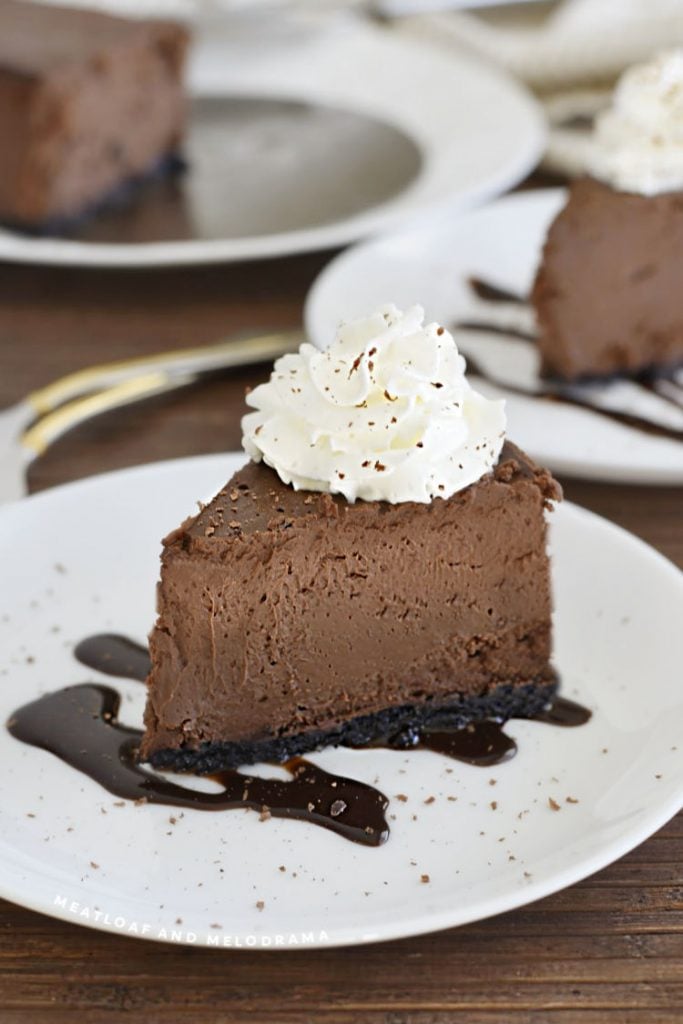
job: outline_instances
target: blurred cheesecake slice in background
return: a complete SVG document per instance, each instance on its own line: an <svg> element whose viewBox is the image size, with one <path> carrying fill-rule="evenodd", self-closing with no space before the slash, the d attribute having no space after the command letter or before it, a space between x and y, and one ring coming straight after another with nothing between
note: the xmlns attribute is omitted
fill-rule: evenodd
<svg viewBox="0 0 683 1024"><path fill-rule="evenodd" d="M683 265L683 50L674 50L626 72L616 88L612 107L599 116L594 133L590 176L571 185L568 201L549 229L532 295L538 323L538 340L544 374L567 380L616 375L636 375L670 370L683 362L683 289L680 284Z"/></svg>
<svg viewBox="0 0 683 1024"><path fill-rule="evenodd" d="M0 7L0 223L40 231L63 226L120 197L138 182L179 163L185 120L185 102L182 79L189 34L181 25L170 22L128 20L96 12L8 0L2 0Z"/></svg>

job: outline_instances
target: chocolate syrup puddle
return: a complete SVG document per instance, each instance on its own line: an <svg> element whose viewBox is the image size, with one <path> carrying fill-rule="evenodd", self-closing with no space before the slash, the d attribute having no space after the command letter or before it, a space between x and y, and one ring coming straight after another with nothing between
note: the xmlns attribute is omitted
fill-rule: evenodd
<svg viewBox="0 0 683 1024"><path fill-rule="evenodd" d="M110 687L87 683L50 693L19 709L8 723L9 733L23 742L48 751L93 779L113 794L124 799L208 811L251 808L269 816L301 820L324 827L347 839L369 846L378 846L387 839L389 831L384 815L388 800L381 792L361 782L330 774L300 758L289 760L284 766L292 776L291 781L265 779L235 771L226 771L210 776L222 786L222 791L211 793L200 792L164 779L137 764L136 756L142 733L117 722L121 696Z"/></svg>
<svg viewBox="0 0 683 1024"><path fill-rule="evenodd" d="M388 800L380 791L364 783L328 773L298 756L282 765L293 777L288 781L265 779L232 769L209 776L222 787L221 792L205 793L172 782L138 764L137 758L142 732L118 723L121 695L111 687L85 682L47 694L15 711L6 727L16 739L49 752L77 770L83 772L113 794L124 799L206 811L253 809L267 816L301 820L324 827L349 840L368 846L380 846L390 835L385 816ZM396 750L427 749L472 765L489 766L509 760L517 752L516 742L503 731L505 722L486 720L458 729L406 729L367 744ZM74 652L81 663L110 675L144 681L149 671L149 653L144 647L119 634L98 634L79 642ZM532 720L568 727L580 726L590 719L591 711L562 697L555 697Z"/></svg>
<svg viewBox="0 0 683 1024"><path fill-rule="evenodd" d="M85 666L115 677L126 678L144 682L151 668L149 652L147 648L124 636L117 634L97 634L83 640L75 648L74 657Z"/></svg>
<svg viewBox="0 0 683 1024"><path fill-rule="evenodd" d="M561 727L577 727L585 724L591 719L591 712L581 704L568 699L556 696L543 710L535 715L533 720Z"/></svg>
<svg viewBox="0 0 683 1024"><path fill-rule="evenodd" d="M639 386L678 409L683 408L683 385L676 383L674 377L666 374L657 375L646 371L635 378Z"/></svg>
<svg viewBox="0 0 683 1024"><path fill-rule="evenodd" d="M485 302L524 305L528 303L518 294L502 288L476 276L470 276L467 280L468 285L478 298Z"/></svg>
<svg viewBox="0 0 683 1024"><path fill-rule="evenodd" d="M426 749L472 765L486 767L512 759L517 751L517 743L503 732L504 723L493 720L483 720L462 728L450 730L442 728L433 730L428 728L412 729L404 729L397 733L381 737L365 745L360 749L375 748L385 748L395 750L407 750Z"/></svg>
<svg viewBox="0 0 683 1024"><path fill-rule="evenodd" d="M475 332L482 331L499 335L503 338L517 339L534 344L536 343L536 338L534 334L512 325L506 326L492 322L463 320L458 322L454 325L458 330Z"/></svg>
<svg viewBox="0 0 683 1024"><path fill-rule="evenodd" d="M466 763L472 765L485 767L504 762L514 757L517 751L517 743L503 732L503 724L492 720L485 720L455 731L440 731L423 730L416 745L418 749L427 749Z"/></svg>
<svg viewBox="0 0 683 1024"><path fill-rule="evenodd" d="M608 409L590 399L590 380L583 389L581 383L565 387L561 382L550 381L546 386L541 379L527 387L510 383L497 374L489 371L481 362L467 354L467 364L470 372L511 393L541 401L569 405L587 410L594 414L647 434L681 442L683 438L683 430L658 422L654 419L631 412ZM683 390L666 372L658 373L648 372L632 379L633 384L679 410L683 407ZM467 319L453 324L457 330L474 333L481 332L493 333L501 338L535 345L536 339L534 335L511 322L509 326L497 320ZM523 309L529 303L519 295L477 277L469 277L468 285L476 297L493 308L500 304L513 305Z"/></svg>
<svg viewBox="0 0 683 1024"><path fill-rule="evenodd" d="M486 719L459 729L406 729L394 734L381 737L366 745L373 748L380 747L396 750L417 749L427 749L471 765L487 767L507 761L514 757L518 748L516 742L504 732L505 721ZM563 727L577 727L588 722L592 713L582 705L556 695L541 711L528 718L532 720Z"/></svg>
<svg viewBox="0 0 683 1024"><path fill-rule="evenodd" d="M513 385L486 371L482 364L468 354L466 358L468 371L472 374L486 380L510 393L546 402L584 408L597 415L622 424L650 435L679 441L683 441L683 432L657 423L652 420L630 414L602 409L589 401L578 397L554 392L550 393L540 392L534 388L525 388L518 385ZM476 330L492 330L509 336L513 333L502 331L500 327L478 324ZM462 328L463 324L457 324L458 329Z"/></svg>

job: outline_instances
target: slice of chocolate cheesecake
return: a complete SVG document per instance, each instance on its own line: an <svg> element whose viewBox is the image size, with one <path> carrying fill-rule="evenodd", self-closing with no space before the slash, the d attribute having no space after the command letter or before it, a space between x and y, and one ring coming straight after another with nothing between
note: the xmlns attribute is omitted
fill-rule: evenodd
<svg viewBox="0 0 683 1024"><path fill-rule="evenodd" d="M683 362L683 293L680 286L683 245L683 47L656 55L649 61L628 68L619 79L608 107L598 114L589 143L586 178L572 184L567 203L550 226L532 296L537 318L542 374L568 380L596 377L667 373Z"/></svg>
<svg viewBox="0 0 683 1024"><path fill-rule="evenodd" d="M405 728L442 724L462 726L473 720L535 714L550 699L556 684L551 664L551 599L544 510L562 495L556 482L512 444L506 443L492 472L447 498L425 502L348 501L342 496L293 490L263 463L247 463L208 505L165 540L158 596L159 618L149 640L152 662L141 757L158 767L204 772L264 760L281 760L329 743L362 744Z"/></svg>
<svg viewBox="0 0 683 1024"><path fill-rule="evenodd" d="M0 222L37 233L63 229L108 204L129 198L142 181L178 167L186 119L183 73L190 35L181 23L115 17L103 12L12 0L1 0L0 5Z"/></svg>
<svg viewBox="0 0 683 1024"><path fill-rule="evenodd" d="M619 190L590 177L571 184L567 203L549 229L532 294L537 320L542 374L567 380L616 375L630 375L673 368L683 362L683 294L680 283L683 260L683 191L648 196Z"/></svg>

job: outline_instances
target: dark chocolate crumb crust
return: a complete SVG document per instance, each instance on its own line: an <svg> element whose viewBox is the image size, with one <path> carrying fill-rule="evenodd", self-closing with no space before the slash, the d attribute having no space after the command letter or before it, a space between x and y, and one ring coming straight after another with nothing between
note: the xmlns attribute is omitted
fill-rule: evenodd
<svg viewBox="0 0 683 1024"><path fill-rule="evenodd" d="M148 761L155 768L182 772L209 773L255 763L275 763L328 746L364 747L423 729L461 729L473 722L489 719L503 721L513 718L529 718L539 713L555 695L559 684L556 677L551 680L539 680L520 685L502 684L486 694L461 696L450 704L437 706L428 701L421 705L407 705L385 709L375 714L359 716L328 730L314 730L291 736L270 738L251 742L209 742L196 749L164 749L156 751Z"/></svg>
<svg viewBox="0 0 683 1024"><path fill-rule="evenodd" d="M170 153L154 160L147 168L124 179L95 200L72 214L63 216L53 216L31 223L0 215L0 225L14 231L32 237L48 237L73 233L96 216L124 208L140 196L146 188L159 182L175 178L185 172L188 166L186 161L180 153Z"/></svg>

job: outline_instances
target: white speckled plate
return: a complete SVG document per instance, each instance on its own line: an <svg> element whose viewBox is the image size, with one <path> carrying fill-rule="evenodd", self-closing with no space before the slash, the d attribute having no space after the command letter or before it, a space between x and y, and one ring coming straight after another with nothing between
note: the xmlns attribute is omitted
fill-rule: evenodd
<svg viewBox="0 0 683 1024"><path fill-rule="evenodd" d="M48 753L23 745L0 729L0 895L35 910L81 924L164 941L270 949L306 945L344 945L417 934L468 922L526 904L583 878L627 852L667 821L683 805L682 575L652 549L605 521L566 503L551 516L557 614L557 661L566 693L594 709L592 722L574 730L515 720L506 727L521 748L513 762L487 769L466 766L430 752L326 750L311 757L318 765L375 784L390 797L391 837L381 849L365 849L303 822L262 821L253 812L179 812L159 806L116 806L116 798ZM143 641L152 622L160 537L226 480L243 457L227 455L156 464L63 487L0 510L0 719L45 691L98 676L73 660L73 643L97 631L119 631ZM144 693L141 684L121 682L125 722L139 724Z"/></svg>
<svg viewBox="0 0 683 1024"><path fill-rule="evenodd" d="M425 307L427 318L449 325L468 319L492 320L496 310L483 310L474 301L466 281L472 274L524 297L530 291L547 228L565 201L565 191L552 189L510 195L458 217L446 218L357 246L341 254L325 267L310 291L306 306L306 327L313 343L324 348L329 344L340 320L364 315L387 301L404 308L417 302ZM683 442L637 430L587 409L516 394L477 380L477 385L490 396L507 398L508 435L542 464L550 466L555 472L605 481L673 485L683 484ZM464 354L483 362L488 358L507 382L528 386L538 379L534 365L535 345L486 333L456 332L456 339ZM628 389L625 408L630 413L651 409L653 397L627 384L618 387ZM660 399L655 410L681 431L683 423L683 409ZM616 398L616 385L609 392ZM678 387L679 403L683 384ZM524 319L532 320L530 310Z"/></svg>

